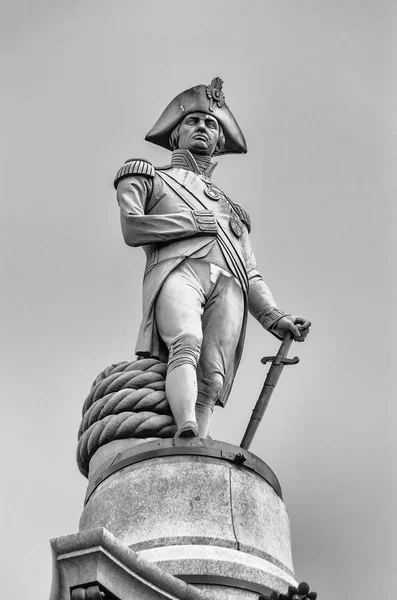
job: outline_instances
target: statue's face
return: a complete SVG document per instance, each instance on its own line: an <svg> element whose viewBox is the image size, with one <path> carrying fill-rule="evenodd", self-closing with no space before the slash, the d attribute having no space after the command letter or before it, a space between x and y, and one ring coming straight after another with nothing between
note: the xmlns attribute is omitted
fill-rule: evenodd
<svg viewBox="0 0 397 600"><path fill-rule="evenodd" d="M180 149L186 149L194 153L203 155L212 156L217 144L219 136L219 128L218 121L212 116L202 112L194 112L187 115L181 122L179 130L179 140L178 145Z"/></svg>

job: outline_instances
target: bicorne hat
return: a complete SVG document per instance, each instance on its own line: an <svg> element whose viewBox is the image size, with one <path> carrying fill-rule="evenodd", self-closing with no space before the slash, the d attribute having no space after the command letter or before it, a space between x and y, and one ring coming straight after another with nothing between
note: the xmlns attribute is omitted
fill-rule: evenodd
<svg viewBox="0 0 397 600"><path fill-rule="evenodd" d="M242 153L247 153L247 148L244 136L236 120L225 102L225 96L222 90L223 81L217 76L208 86L201 84L191 88L181 93L172 100L145 138L148 141L173 151L169 139L171 132L184 117L190 113L198 111L209 114L216 118L222 127L225 137L225 144L223 150L215 154Z"/></svg>

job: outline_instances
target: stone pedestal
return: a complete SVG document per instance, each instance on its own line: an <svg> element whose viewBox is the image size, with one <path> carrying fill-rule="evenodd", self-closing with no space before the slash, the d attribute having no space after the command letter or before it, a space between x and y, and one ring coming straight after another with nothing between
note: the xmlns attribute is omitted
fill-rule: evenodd
<svg viewBox="0 0 397 600"><path fill-rule="evenodd" d="M96 528L104 528L125 546L130 548L138 557L198 589L208 590L213 599L256 599L259 594L270 595L271 591L286 592L289 585L296 585L291 556L289 521L277 479L269 467L253 454L233 445L205 439L179 440L166 439L149 442L123 450L98 467L98 460L92 459L97 469L90 478L85 507L81 516L80 531L83 535Z"/></svg>

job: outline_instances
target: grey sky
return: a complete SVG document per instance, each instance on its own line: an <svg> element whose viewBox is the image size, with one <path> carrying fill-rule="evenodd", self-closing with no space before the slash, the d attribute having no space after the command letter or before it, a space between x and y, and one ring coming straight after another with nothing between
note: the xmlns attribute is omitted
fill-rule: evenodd
<svg viewBox="0 0 397 600"><path fill-rule="evenodd" d="M308 580L321 599L387 597L396 586L396 490L392 448L396 410L392 395L395 310L392 298L396 259L392 233L396 114L394 3L363 0L216 0L206 3L175 0L66 0L4 1L0 3L2 166L2 325L3 459L6 473L3 477L3 597L41 600L49 594L51 575L50 537L76 532L86 485L73 460L81 407L93 379L104 366L132 357L139 323L143 252L123 245L112 178L127 157L145 157L158 165L167 163L169 154L142 139L167 104L180 91L220 75L227 100L247 139L248 155L220 158L215 182L250 212L253 222L252 243L262 273L282 309L311 318L314 327L307 343L293 347L302 362L285 370L252 449L274 469L281 483L292 526L293 558L298 579ZM243 360L227 410L217 412L212 437L239 444L266 372L259 359L277 349L277 341L251 321Z"/></svg>

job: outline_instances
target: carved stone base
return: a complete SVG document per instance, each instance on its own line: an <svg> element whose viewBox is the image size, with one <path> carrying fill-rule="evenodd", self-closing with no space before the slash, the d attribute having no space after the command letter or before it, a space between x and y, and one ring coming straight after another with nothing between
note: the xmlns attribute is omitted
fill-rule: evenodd
<svg viewBox="0 0 397 600"><path fill-rule="evenodd" d="M211 600L210 596L144 560L104 529L100 528L80 533L58 538L51 541L53 556L53 579L50 600L198 600Z"/></svg>
<svg viewBox="0 0 397 600"><path fill-rule="evenodd" d="M197 439L160 440L132 447L108 459L90 478L86 502L79 529L83 533L102 526L146 562L198 589L207 590L213 600L252 600L260 594L269 597L272 592L285 593L290 585L297 585L293 572L290 543L289 521L277 479L269 467L253 454L228 443Z"/></svg>

